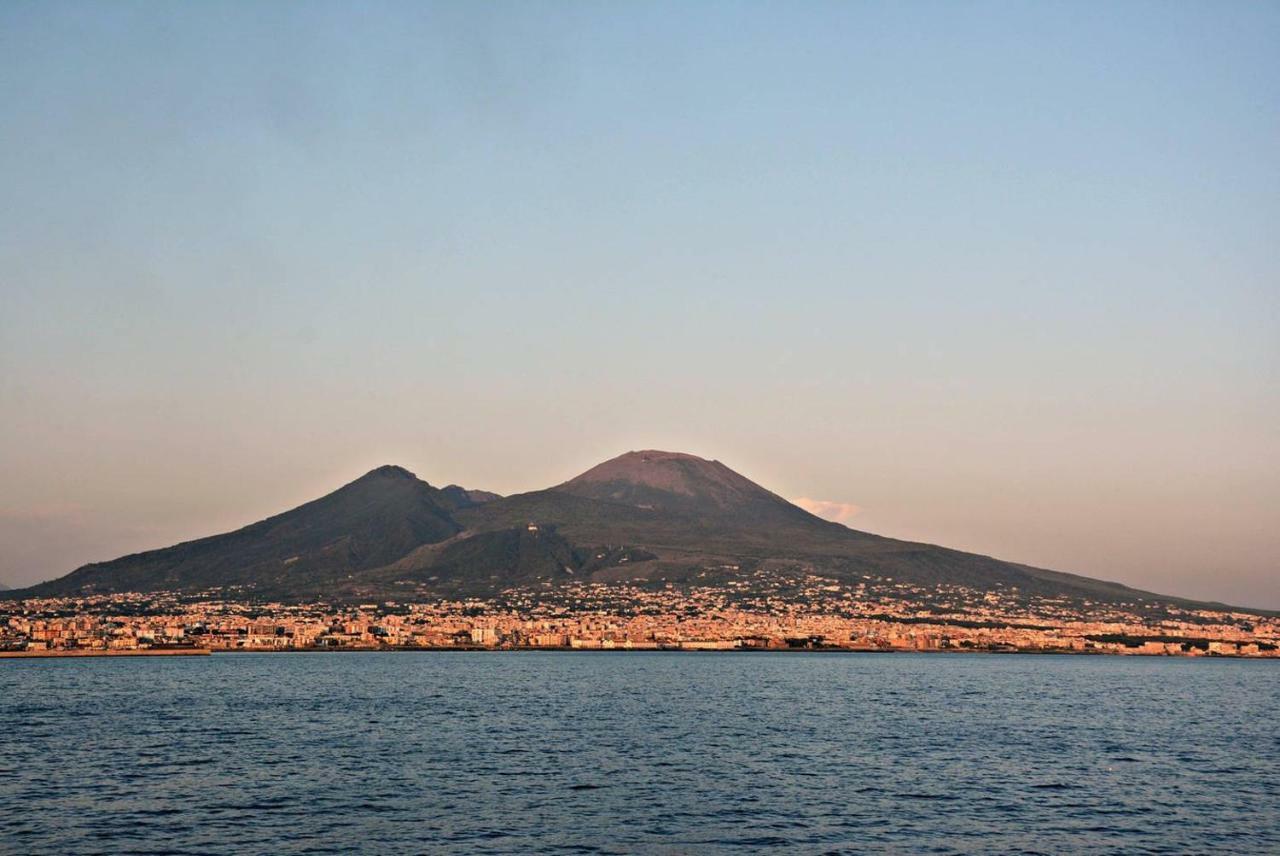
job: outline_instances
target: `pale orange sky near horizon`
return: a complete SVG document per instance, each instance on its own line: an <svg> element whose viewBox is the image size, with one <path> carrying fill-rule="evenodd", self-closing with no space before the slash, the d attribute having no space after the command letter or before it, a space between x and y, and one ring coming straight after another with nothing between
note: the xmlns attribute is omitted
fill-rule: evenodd
<svg viewBox="0 0 1280 856"><path fill-rule="evenodd" d="M1277 4L1097 4L1085 15L1069 4L399 4L151 4L0 4L0 417L0 583L26 585L95 561L231 529L310 500L385 462L403 465L427 480L512 493L553 485L627 449L666 448L716 458L777 493L806 501L852 526L1173 594L1280 609L1280 32Z"/></svg>

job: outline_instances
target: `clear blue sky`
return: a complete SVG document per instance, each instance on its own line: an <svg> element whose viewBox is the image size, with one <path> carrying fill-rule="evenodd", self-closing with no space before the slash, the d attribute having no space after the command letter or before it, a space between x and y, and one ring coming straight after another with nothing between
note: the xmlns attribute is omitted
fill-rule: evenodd
<svg viewBox="0 0 1280 856"><path fill-rule="evenodd" d="M1280 3L1107 3L23 3L0 7L0 580L16 585L59 574L78 564L238 525L313 496L386 461L404 464L426 479L512 492L554 483L627 448L676 448L718 458L785 495L859 506L851 525L1182 594L1280 606Z"/></svg>

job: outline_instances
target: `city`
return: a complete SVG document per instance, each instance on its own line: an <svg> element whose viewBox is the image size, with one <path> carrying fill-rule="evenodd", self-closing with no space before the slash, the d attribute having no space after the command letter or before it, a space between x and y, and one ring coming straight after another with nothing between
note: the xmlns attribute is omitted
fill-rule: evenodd
<svg viewBox="0 0 1280 856"><path fill-rule="evenodd" d="M1170 604L1107 604L1020 595L1017 591L983 592L952 585L924 587L871 576L854 585L810 573L755 571L716 586L583 582L506 589L494 597L409 603L394 601L354 604L256 602L245 593L224 589L193 596L166 592L0 602L0 657L105 654L170 654L249 651L484 649L650 650L781 650L1071 653L1176 656L1280 657L1280 617L1241 612L1183 608Z"/></svg>

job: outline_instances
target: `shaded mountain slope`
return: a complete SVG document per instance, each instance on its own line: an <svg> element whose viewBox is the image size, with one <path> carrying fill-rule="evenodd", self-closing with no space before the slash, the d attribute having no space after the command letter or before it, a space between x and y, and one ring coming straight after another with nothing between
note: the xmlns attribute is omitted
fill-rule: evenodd
<svg viewBox="0 0 1280 856"><path fill-rule="evenodd" d="M389 591L399 595L427 593L448 596L483 595L515 586L540 586L563 580L588 578L596 571L628 561L643 561L654 557L641 551L619 548L603 551L584 550L576 547L550 526L523 526L485 531L466 531L447 541L421 547L391 565L365 573L343 583L341 589L354 595Z"/></svg>
<svg viewBox="0 0 1280 856"><path fill-rule="evenodd" d="M452 518L442 493L400 467L384 466L324 497L233 532L85 566L64 577L22 591L25 597L154 590L197 590L217 586L249 586L262 593L290 596L302 592L313 592L325 582L392 562L419 546L453 537L461 528Z"/></svg>
<svg viewBox="0 0 1280 856"><path fill-rule="evenodd" d="M440 489L442 503L452 511L477 505L501 498L499 494L481 490L468 489L452 484Z"/></svg>

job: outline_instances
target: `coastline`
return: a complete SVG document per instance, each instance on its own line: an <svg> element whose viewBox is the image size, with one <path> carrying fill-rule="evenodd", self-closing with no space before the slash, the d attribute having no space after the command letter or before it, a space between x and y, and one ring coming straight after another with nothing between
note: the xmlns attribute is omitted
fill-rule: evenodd
<svg viewBox="0 0 1280 856"><path fill-rule="evenodd" d="M213 653L212 649L192 648L190 649L119 649L115 650L81 649L62 649L31 651L0 651L0 659L52 658L75 657L111 657L184 656L207 656Z"/></svg>
<svg viewBox="0 0 1280 856"><path fill-rule="evenodd" d="M1204 659L1280 661L1280 658L1215 653L1196 655L1141 653L1123 653L1093 650L963 650L819 648L739 648L717 649L649 648L523 647L443 646L403 647L355 648L313 647L309 648L163 649L102 650L84 649L61 649L37 651L0 651L0 659L43 659L66 658L240 655L361 654L438 652L443 653L513 653L651 654L714 655L732 654L773 655L893 655L897 654L1007 656L1069 656L1199 660Z"/></svg>

